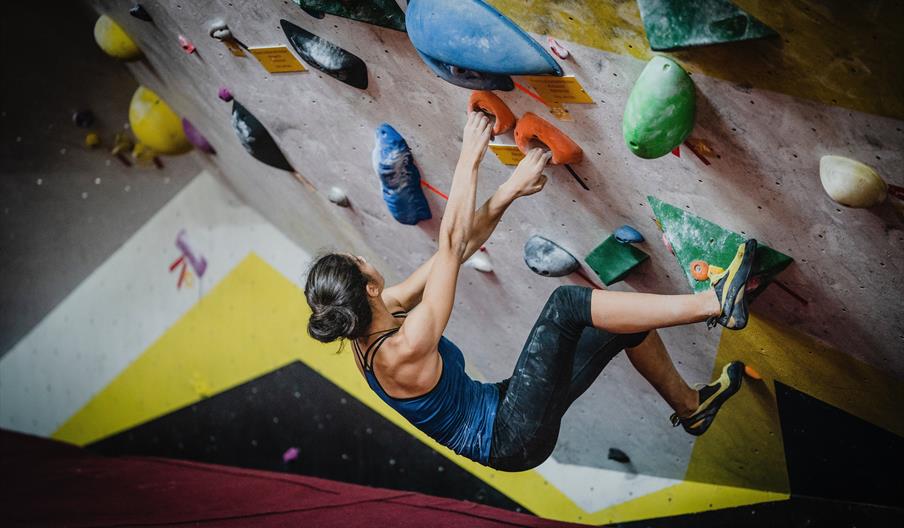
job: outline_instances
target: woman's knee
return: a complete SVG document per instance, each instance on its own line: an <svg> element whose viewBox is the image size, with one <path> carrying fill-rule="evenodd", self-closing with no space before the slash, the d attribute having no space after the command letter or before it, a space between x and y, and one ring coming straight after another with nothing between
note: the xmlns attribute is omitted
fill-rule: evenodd
<svg viewBox="0 0 904 528"><path fill-rule="evenodd" d="M590 299L592 290L590 288L574 285L560 285L550 294L543 312L546 317L557 320L564 319L572 320L584 324L589 324L590 308Z"/></svg>

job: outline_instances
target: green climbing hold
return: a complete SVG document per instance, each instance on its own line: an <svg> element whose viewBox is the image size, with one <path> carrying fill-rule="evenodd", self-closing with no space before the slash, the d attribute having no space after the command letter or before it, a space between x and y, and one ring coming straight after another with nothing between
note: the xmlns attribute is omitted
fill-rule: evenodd
<svg viewBox="0 0 904 528"><path fill-rule="evenodd" d="M607 286L623 280L633 268L649 258L646 253L632 245L619 242L614 235L610 235L585 258L586 262Z"/></svg>
<svg viewBox="0 0 904 528"><path fill-rule="evenodd" d="M313 16L324 13L377 25L405 32L405 15L395 0L293 0L293 2Z"/></svg>
<svg viewBox="0 0 904 528"><path fill-rule="evenodd" d="M738 246L745 241L744 237L720 226L648 195L648 201L654 214L671 246L681 268L693 290L697 292L706 291L710 286L709 281L697 281L693 276L689 264L696 260L702 260L712 266L727 267L734 257ZM754 288L747 294L751 299L760 293L778 273L785 269L794 259L763 244L759 243L756 250L756 254L748 285Z"/></svg>
<svg viewBox="0 0 904 528"><path fill-rule="evenodd" d="M623 132L626 144L633 153L641 158L652 159L665 155L681 144L690 133L694 125L695 105L695 87L686 71L674 61L666 57L656 56L646 66L637 80L630 94L625 110L623 121Z"/></svg>
<svg viewBox="0 0 904 528"><path fill-rule="evenodd" d="M727 0L697 0L693 1L651 0L638 0L638 5L651 49L661 51L678 49L688 47L755 39L778 35L775 31Z"/></svg>

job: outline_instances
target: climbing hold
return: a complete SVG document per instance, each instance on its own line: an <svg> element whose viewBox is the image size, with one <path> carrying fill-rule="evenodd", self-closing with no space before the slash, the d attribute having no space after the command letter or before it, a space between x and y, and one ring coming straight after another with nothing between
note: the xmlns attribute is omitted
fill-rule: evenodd
<svg viewBox="0 0 904 528"><path fill-rule="evenodd" d="M139 3L136 3L129 11L130 15L143 21L152 22L152 18L145 8Z"/></svg>
<svg viewBox="0 0 904 528"><path fill-rule="evenodd" d="M691 262L690 265L690 272L694 279L698 281L703 281L708 279L709 275L709 266L707 262L698 259Z"/></svg>
<svg viewBox="0 0 904 528"><path fill-rule="evenodd" d="M295 447L291 447L285 451L282 456L283 463L287 463L297 459L300 453L299 448Z"/></svg>
<svg viewBox="0 0 904 528"><path fill-rule="evenodd" d="M514 89L515 85L511 77L505 75L491 74L465 69L443 62L418 52L419 56L437 76L453 85L472 90L501 91L510 91Z"/></svg>
<svg viewBox="0 0 904 528"><path fill-rule="evenodd" d="M528 112L518 121L514 134L516 144L525 155L531 147L530 141L535 139L546 145L552 152L551 163L556 165L565 164L576 164L582 160L583 152L581 148L565 134L552 124L533 113Z"/></svg>
<svg viewBox="0 0 904 528"><path fill-rule="evenodd" d="M323 13L326 13L350 19L377 25L404 32L406 28L405 14L395 0L292 0L296 4L312 16L323 19Z"/></svg>
<svg viewBox="0 0 904 528"><path fill-rule="evenodd" d="M208 34L213 38L221 41L228 40L233 38L231 31L225 21L218 19L211 22L209 26Z"/></svg>
<svg viewBox="0 0 904 528"><path fill-rule="evenodd" d="M215 150L202 134L193 126L191 122L184 118L182 118L182 122L183 130L188 141L200 151L211 154L216 154Z"/></svg>
<svg viewBox="0 0 904 528"><path fill-rule="evenodd" d="M671 50L688 47L755 39L777 35L775 31L733 4L728 0L696 0L692 2L679 2L655 0L637 0L647 38L653 50Z"/></svg>
<svg viewBox="0 0 904 528"><path fill-rule="evenodd" d="M141 58L142 52L135 43L115 21L106 15L101 15L96 22L94 29L94 38L101 49L107 54L112 57L128 61L135 60Z"/></svg>
<svg viewBox="0 0 904 528"><path fill-rule="evenodd" d="M224 87L220 87L218 91L218 97L225 102L229 102L233 100L233 96L228 88Z"/></svg>
<svg viewBox="0 0 904 528"><path fill-rule="evenodd" d="M375 130L375 145L372 155L372 161L374 169L381 180L383 197L393 217L402 224L411 225L432 217L427 200L422 190L420 173L413 160L410 148L404 138L389 124L383 123Z"/></svg>
<svg viewBox="0 0 904 528"><path fill-rule="evenodd" d="M93 113L89 110L81 110L74 112L72 118L75 125L81 128L89 128L94 122L94 117Z"/></svg>
<svg viewBox="0 0 904 528"><path fill-rule="evenodd" d="M463 263L464 267L472 268L483 273L490 273L494 271L491 263L485 254L478 252L471 256L468 260Z"/></svg>
<svg viewBox="0 0 904 528"><path fill-rule="evenodd" d="M313 67L347 84L360 89L366 89L368 85L367 70L366 64L358 57L328 41L317 36L285 20L280 20L281 26L286 36L300 57Z"/></svg>
<svg viewBox="0 0 904 528"><path fill-rule="evenodd" d="M346 192L342 189L338 187L332 187L329 191L327 196L329 201L341 207L349 207L350 203Z"/></svg>
<svg viewBox="0 0 904 528"><path fill-rule="evenodd" d="M626 453L619 449L615 448L609 448L608 455L608 459L615 461L620 463L627 464L631 462L630 457Z"/></svg>
<svg viewBox="0 0 904 528"><path fill-rule="evenodd" d="M131 153L133 160L142 165L148 165L153 164L157 154L152 148L143 143L139 142L134 145Z"/></svg>
<svg viewBox="0 0 904 528"><path fill-rule="evenodd" d="M126 133L120 132L114 133L113 145L111 149L111 154L116 155L120 155L132 149L133 144L131 139Z"/></svg>
<svg viewBox="0 0 904 528"><path fill-rule="evenodd" d="M761 380L763 379L759 372L757 371L752 367L748 365L745 365L745 367L744 371L747 376L753 379L757 380Z"/></svg>
<svg viewBox="0 0 904 528"><path fill-rule="evenodd" d="M668 238L665 232L663 232L662 235L662 241L665 246L670 253L674 255L675 255L675 253L671 243Z"/></svg>
<svg viewBox="0 0 904 528"><path fill-rule="evenodd" d="M623 225L614 232L615 239L621 243L641 243L645 240L642 234L634 228L628 225Z"/></svg>
<svg viewBox="0 0 904 528"><path fill-rule="evenodd" d="M131 129L138 141L160 154L173 155L185 153L191 150L191 145L185 135L180 118L157 94L143 86L139 86L132 97L129 108L129 121Z"/></svg>
<svg viewBox="0 0 904 528"><path fill-rule="evenodd" d="M490 91L476 91L471 94L468 105L468 111L482 111L489 114L495 118L493 130L494 135L502 134L511 130L515 127L516 119L512 112L503 100Z"/></svg>
<svg viewBox="0 0 904 528"><path fill-rule="evenodd" d="M607 286L622 280L638 265L649 258L647 254L631 244L624 244L617 241L614 236L609 236L586 257L585 261L589 266Z"/></svg>
<svg viewBox="0 0 904 528"><path fill-rule="evenodd" d="M293 168L280 149L271 135L261 122L242 105L237 100L233 100L232 125L241 144L251 156L266 164L279 169L294 172Z"/></svg>
<svg viewBox="0 0 904 528"><path fill-rule="evenodd" d="M868 208L879 204L886 200L888 187L885 181L870 167L858 161L839 156L826 155L821 158L819 166L821 183L828 195L836 202L849 207L860 208Z"/></svg>
<svg viewBox="0 0 904 528"><path fill-rule="evenodd" d="M551 55L528 34L513 22L482 0L410 0L406 14L406 24L409 36L415 48L425 56L468 70L501 75L563 75L562 69Z"/></svg>
<svg viewBox="0 0 904 528"><path fill-rule="evenodd" d="M523 257L526 265L535 273L542 276L559 277L567 275L581 267L579 261L569 252L554 242L544 237L537 235L532 235L525 243L523 250Z"/></svg>
<svg viewBox="0 0 904 528"><path fill-rule="evenodd" d="M85 140L85 146L88 148L94 148L100 145L100 137L95 132L91 132L86 135Z"/></svg>
<svg viewBox="0 0 904 528"><path fill-rule="evenodd" d="M664 231L664 237L671 241L673 252L692 289L699 293L712 287L707 281L697 281L691 274L690 263L695 260L701 260L709 263L709 272L714 273L715 266L727 266L734 257L738 246L745 241L745 237L692 214L682 207L676 207L648 195L648 201L652 211ZM776 275L793 262L791 258L769 247L763 243L758 243L750 280L758 276L762 279L757 288L748 292L750 300L759 294L772 280Z"/></svg>
<svg viewBox="0 0 904 528"><path fill-rule="evenodd" d="M196 49L192 42L188 38L183 35L179 35L178 39L180 46L186 54L190 54L195 53Z"/></svg>
<svg viewBox="0 0 904 528"><path fill-rule="evenodd" d="M623 132L625 141L631 151L639 157L649 159L657 158L667 154L682 143L693 128L695 111L695 87L689 76L679 64L666 57L656 56L646 66L637 80L631 92L625 109L623 121Z"/></svg>
<svg viewBox="0 0 904 528"><path fill-rule="evenodd" d="M552 52L559 58L564 60L568 59L570 55L570 51L563 45L551 36L547 36L547 44Z"/></svg>

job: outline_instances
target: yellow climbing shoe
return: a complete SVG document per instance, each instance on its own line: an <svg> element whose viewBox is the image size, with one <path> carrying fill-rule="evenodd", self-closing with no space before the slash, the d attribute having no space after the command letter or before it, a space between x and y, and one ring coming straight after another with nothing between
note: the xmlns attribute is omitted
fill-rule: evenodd
<svg viewBox="0 0 904 528"><path fill-rule="evenodd" d="M750 239L739 246L735 257L729 266L722 273L712 276L710 280L721 306L721 314L717 317L708 318L707 324L711 328L719 324L729 329L739 330L747 326L748 316L748 308L745 296L745 286L751 272L757 245L756 239Z"/></svg>
<svg viewBox="0 0 904 528"><path fill-rule="evenodd" d="M669 417L674 428L680 425L690 434L696 436L702 435L710 426L722 404L726 401L740 389L744 373L744 363L740 361L735 361L726 365L723 369L720 377L708 385L700 385L698 389L699 401L699 406L692 414L686 417L679 417L676 412Z"/></svg>

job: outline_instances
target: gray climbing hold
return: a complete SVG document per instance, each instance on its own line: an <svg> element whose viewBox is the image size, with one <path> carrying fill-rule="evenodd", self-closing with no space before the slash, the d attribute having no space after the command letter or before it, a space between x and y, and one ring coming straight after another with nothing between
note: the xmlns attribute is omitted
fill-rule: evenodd
<svg viewBox="0 0 904 528"><path fill-rule="evenodd" d="M577 270L580 266L579 261L569 252L554 242L542 236L534 235L525 242L523 253L524 261L531 270L539 275L553 277L565 276Z"/></svg>
<svg viewBox="0 0 904 528"><path fill-rule="evenodd" d="M628 225L623 225L617 229L614 233L616 240L621 243L641 243L645 240L642 234L634 228Z"/></svg>
<svg viewBox="0 0 904 528"><path fill-rule="evenodd" d="M630 457L623 451L617 448L609 448L608 455L608 459L615 461L620 463L627 464L631 462Z"/></svg>
<svg viewBox="0 0 904 528"><path fill-rule="evenodd" d="M329 201L339 206L344 207L349 207L350 203L347 195L345 191L340 188L336 187L332 187L328 193L328 197Z"/></svg>

